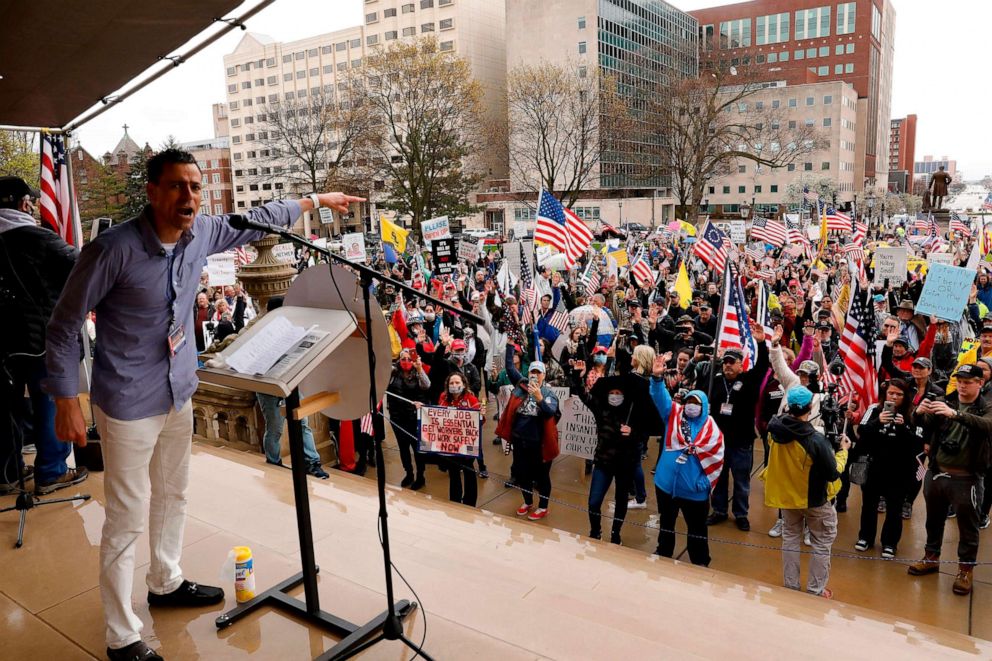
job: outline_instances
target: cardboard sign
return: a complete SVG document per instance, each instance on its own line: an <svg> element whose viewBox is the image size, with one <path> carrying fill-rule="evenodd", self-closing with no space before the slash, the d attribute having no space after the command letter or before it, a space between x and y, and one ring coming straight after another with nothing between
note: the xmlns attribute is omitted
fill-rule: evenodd
<svg viewBox="0 0 992 661"><path fill-rule="evenodd" d="M296 261L294 244L290 243L280 243L272 248L272 254L277 260L289 263L293 263Z"/></svg>
<svg viewBox="0 0 992 661"><path fill-rule="evenodd" d="M454 240L450 238L444 238L433 241L431 245L431 249L433 260L434 272L442 275L446 275L455 271L456 263Z"/></svg>
<svg viewBox="0 0 992 661"><path fill-rule="evenodd" d="M933 315L940 319L956 322L960 320L966 305L976 274L976 270L936 263L929 269L921 296L916 307L917 313Z"/></svg>
<svg viewBox="0 0 992 661"><path fill-rule="evenodd" d="M324 207L320 207L318 211L321 224L325 225L333 223L333 213L331 209Z"/></svg>
<svg viewBox="0 0 992 661"><path fill-rule="evenodd" d="M451 237L449 224L449 220L447 216L441 216L439 217L430 219L422 222L421 227L421 234L426 245L439 239L449 238Z"/></svg>
<svg viewBox="0 0 992 661"><path fill-rule="evenodd" d="M875 283L881 283L888 279L890 285L900 285L906 280L907 262L908 257L905 247L899 246L895 247L879 247L875 255L875 266L874 279Z"/></svg>
<svg viewBox="0 0 992 661"><path fill-rule="evenodd" d="M939 263L943 264L952 265L955 257L952 253L932 253L928 255L927 261L931 265Z"/></svg>
<svg viewBox="0 0 992 661"><path fill-rule="evenodd" d="M732 221L730 224L730 238L733 244L742 244L746 243L746 225L745 221Z"/></svg>
<svg viewBox="0 0 992 661"><path fill-rule="evenodd" d="M234 254L221 253L208 256L206 269L208 276L208 283L211 287L231 285L234 285L236 281L236 266Z"/></svg>
<svg viewBox="0 0 992 661"><path fill-rule="evenodd" d="M458 250L458 257L459 261L475 262L478 258L479 252L479 243L478 243L471 239L462 238L459 243Z"/></svg>
<svg viewBox="0 0 992 661"><path fill-rule="evenodd" d="M476 410L425 406L420 408L420 451L435 454L471 457L478 457L482 438L482 417L480 412Z"/></svg>
<svg viewBox="0 0 992 661"><path fill-rule="evenodd" d="M555 255L555 250L552 246L546 245L540 245L536 247L536 259L539 266L543 266L550 259Z"/></svg>
<svg viewBox="0 0 992 661"><path fill-rule="evenodd" d="M343 234L342 240L345 251L345 257L350 260L355 262L364 263L367 257L364 234L359 232Z"/></svg>
<svg viewBox="0 0 992 661"><path fill-rule="evenodd" d="M559 399L559 405L562 415L558 423L560 450L562 454L568 454L589 460L593 460L598 437L595 417L578 396L574 396Z"/></svg>
<svg viewBox="0 0 992 661"><path fill-rule="evenodd" d="M533 257L534 251L534 246L533 241L517 241L504 244L504 255L510 271L513 275L519 277L521 273L521 252L526 255L531 277L533 278L535 265Z"/></svg>

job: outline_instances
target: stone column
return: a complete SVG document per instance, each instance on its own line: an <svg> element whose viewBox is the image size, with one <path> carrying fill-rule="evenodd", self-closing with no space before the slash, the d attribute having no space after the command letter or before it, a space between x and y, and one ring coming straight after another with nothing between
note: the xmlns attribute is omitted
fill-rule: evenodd
<svg viewBox="0 0 992 661"><path fill-rule="evenodd" d="M297 272L295 266L277 259L272 253L272 248L278 243L279 237L272 235L251 243L256 249L259 256L251 263L243 265L239 268L237 276L246 291L257 303L260 315L264 314L268 300L273 297L285 295L293 279Z"/></svg>

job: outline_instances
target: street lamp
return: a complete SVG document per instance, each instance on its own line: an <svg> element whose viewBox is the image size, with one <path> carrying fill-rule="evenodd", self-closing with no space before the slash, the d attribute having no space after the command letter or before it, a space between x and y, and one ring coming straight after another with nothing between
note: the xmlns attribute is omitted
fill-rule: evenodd
<svg viewBox="0 0 992 661"><path fill-rule="evenodd" d="M866 194L866 204L868 208L869 212L869 219L868 226L871 227L873 222L873 209L875 202L875 196L873 191L869 190Z"/></svg>
<svg viewBox="0 0 992 661"><path fill-rule="evenodd" d="M750 207L745 200L740 206L739 211L741 218L745 220L748 218L751 211L751 207Z"/></svg>

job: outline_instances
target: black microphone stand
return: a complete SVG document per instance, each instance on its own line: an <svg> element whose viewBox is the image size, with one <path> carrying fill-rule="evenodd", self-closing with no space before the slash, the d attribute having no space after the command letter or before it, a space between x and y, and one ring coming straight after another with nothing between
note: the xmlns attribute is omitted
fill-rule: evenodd
<svg viewBox="0 0 992 661"><path fill-rule="evenodd" d="M386 276L363 264L353 262L284 228L258 222L239 215L230 215L230 224L237 229L249 229L277 235L293 243L325 256L330 260L357 271L360 279L366 320L364 336L366 340L370 388L369 397L369 410L376 429L381 426L376 419L377 403L375 376L375 357L372 330L371 296L370 289L373 281L391 285L415 298L427 301L438 307L448 310L478 324L484 324L483 320L477 316L417 290L405 283ZM379 508L378 514L384 563L387 609L387 617L383 625L381 634L340 654L328 653L319 657L319 661L341 661L355 656L383 640L399 640L429 661L434 660L416 644L404 635L394 601L391 558L387 518L385 463L381 440L373 443L376 457L376 471ZM415 602L402 615L407 615L417 606Z"/></svg>

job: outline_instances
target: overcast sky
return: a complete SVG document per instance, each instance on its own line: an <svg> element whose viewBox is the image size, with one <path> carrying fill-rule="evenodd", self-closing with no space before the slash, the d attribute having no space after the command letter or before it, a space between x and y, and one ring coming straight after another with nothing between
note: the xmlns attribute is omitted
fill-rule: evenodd
<svg viewBox="0 0 992 661"><path fill-rule="evenodd" d="M992 22L992 0L945 0L936 4L920 0L893 0L897 17L892 116L918 115L916 159L921 161L924 154L957 159L959 169L970 179L992 173L992 144L986 135L987 120L982 103L989 93L984 89L983 74L991 45L988 29ZM224 55L233 51L244 33L236 30L136 95L82 127L76 134L86 149L96 156L113 148L121 136L126 122L135 141L159 147L171 133L181 142L212 137L211 104L225 100ZM289 41L362 23L364 3L359 0L279 0L248 22L249 31L262 32L279 41ZM674 5L686 11L722 4L713 0L673 0Z"/></svg>

